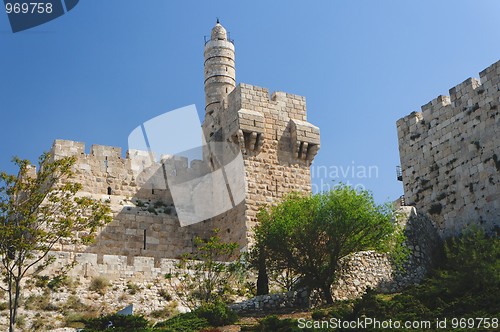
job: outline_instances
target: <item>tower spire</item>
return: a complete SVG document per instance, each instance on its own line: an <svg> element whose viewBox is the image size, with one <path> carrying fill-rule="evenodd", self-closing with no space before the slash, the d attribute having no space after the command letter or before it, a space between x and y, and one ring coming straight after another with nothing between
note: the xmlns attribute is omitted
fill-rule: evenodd
<svg viewBox="0 0 500 332"><path fill-rule="evenodd" d="M226 29L220 23L217 17L217 22L211 32L210 40L205 44L204 55L205 90L206 104L205 108L206 114L211 115L216 109L221 109L227 96L235 87L235 51L233 42L228 39Z"/></svg>

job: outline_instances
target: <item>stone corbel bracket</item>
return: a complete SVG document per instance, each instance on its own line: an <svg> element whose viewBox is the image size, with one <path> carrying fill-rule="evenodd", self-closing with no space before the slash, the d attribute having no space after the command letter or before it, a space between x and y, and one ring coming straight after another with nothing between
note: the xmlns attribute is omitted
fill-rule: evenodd
<svg viewBox="0 0 500 332"><path fill-rule="evenodd" d="M249 151L259 152L264 142L265 134L265 120L263 114L259 112L250 110L241 109L237 112L238 116L238 129L236 133L237 139L240 145L242 152L245 153Z"/></svg>
<svg viewBox="0 0 500 332"><path fill-rule="evenodd" d="M308 122L294 119L290 119L291 125L291 130L292 148L296 159L305 160L312 162L316 155L320 147L320 132L319 128L315 126Z"/></svg>

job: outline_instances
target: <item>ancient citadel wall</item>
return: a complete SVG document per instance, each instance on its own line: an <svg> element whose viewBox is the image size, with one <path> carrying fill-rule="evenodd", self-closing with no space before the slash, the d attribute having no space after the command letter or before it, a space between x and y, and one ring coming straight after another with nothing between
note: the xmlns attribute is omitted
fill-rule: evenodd
<svg viewBox="0 0 500 332"><path fill-rule="evenodd" d="M470 78L449 90L450 96L440 96L422 107L422 112L414 112L397 121L399 148L406 205L415 205L420 212L428 212L436 224L441 235L446 236L457 234L469 224L477 224L489 230L499 227L500 219L500 150L500 117L499 113L500 93L500 61L481 71L479 79Z"/></svg>
<svg viewBox="0 0 500 332"><path fill-rule="evenodd" d="M74 168L76 181L83 185L82 194L109 201L113 212L114 220L100 231L94 244L87 247L77 247L63 242L56 246L56 250L96 254L97 262L103 263L106 255L110 255L127 257L128 264L133 265L138 256L151 257L158 267L162 258L177 258L183 253L192 251L194 235L207 236L205 224L181 227L171 195L164 177L165 168L175 169L179 176L199 173L200 169L195 167L196 162L192 162L189 168L187 158L164 160L162 164L152 162L147 151L128 150L125 158L121 157L121 148L96 145L91 146L89 155L85 153L84 143L69 141L55 140L52 150L53 157L75 156L77 160Z"/></svg>
<svg viewBox="0 0 500 332"><path fill-rule="evenodd" d="M310 165L319 148L319 129L306 121L305 97L277 92L270 97L267 89L241 83L228 97L228 107L213 114L220 124L218 137L232 141L243 154L244 166L245 200L219 216L192 226L180 227L172 196L164 177L175 169L177 176L198 174L197 162L192 161L188 167L188 160L184 158L163 160L159 163L151 162L152 158L147 151L129 150L123 158L121 148L97 145L93 145L87 155L83 143L59 140L55 141L52 151L53 157L74 156L78 158L75 166L76 180L83 184L83 193L111 202L115 219L100 232L95 245L84 248L75 248L68 244L61 244L57 249L98 254L98 259L101 263L104 255L126 255L130 265L136 256L155 257L158 265L161 258L175 258L192 249L194 235L206 236L214 228L220 229L220 235L224 241L238 242L243 249L252 241L252 229L256 222L256 215L262 206L274 203L291 191L310 192Z"/></svg>

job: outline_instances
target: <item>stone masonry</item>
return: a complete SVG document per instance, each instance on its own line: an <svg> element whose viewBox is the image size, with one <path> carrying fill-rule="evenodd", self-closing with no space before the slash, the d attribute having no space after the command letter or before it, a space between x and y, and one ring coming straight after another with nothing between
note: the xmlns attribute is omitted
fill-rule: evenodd
<svg viewBox="0 0 500 332"><path fill-rule="evenodd" d="M78 159L75 166L76 180L83 185L82 194L110 201L114 216L112 222L100 230L96 243L88 247L75 247L68 243L61 243L54 249L65 252L95 254L97 264L103 264L107 257L126 257L127 264L134 265L134 260L150 257L154 259L154 266L159 268L163 259L178 258L181 254L192 250L194 236L206 237L212 229L218 228L224 241L237 242L243 250L251 243L253 228L256 222L256 215L261 206L274 203L291 191L311 192L309 167L319 149L320 143L319 128L307 122L305 97L279 92L269 93L267 89L245 84L236 85L235 70L234 43L229 40L225 29L217 22L205 47L205 76L206 116L202 127L208 142L227 142L237 147L242 152L244 168L245 199L230 210L215 217L197 224L181 227L168 185L159 189L156 184L173 171L178 176L203 174L207 164L181 157L162 156L162 163L152 163L149 151L128 150L123 158L121 148L93 144L87 154L83 143L56 139L51 151L54 159L73 155Z"/></svg>
<svg viewBox="0 0 500 332"><path fill-rule="evenodd" d="M415 206L420 212L428 212L435 223L441 236L445 237L458 234L469 225L479 225L488 231L497 230L500 225L500 116L499 112L500 96L500 61L480 72L480 79L470 78L449 90L449 96L440 96L422 107L422 112L414 112L397 121L398 138L405 198L406 204Z"/></svg>

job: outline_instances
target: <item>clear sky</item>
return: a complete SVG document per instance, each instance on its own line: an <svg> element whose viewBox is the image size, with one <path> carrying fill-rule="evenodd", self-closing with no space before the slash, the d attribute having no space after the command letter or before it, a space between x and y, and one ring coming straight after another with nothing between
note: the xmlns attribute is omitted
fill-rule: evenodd
<svg viewBox="0 0 500 332"><path fill-rule="evenodd" d="M252 1L82 0L73 10L56 20L24 32L12 33L5 12L0 13L0 169L15 172L9 160L15 155L35 161L38 155L49 149L55 138L87 142L87 152L91 144L122 146L126 151L128 134L140 124L162 113L195 103L202 118L204 105L203 78L203 35L208 35L218 16L235 41L237 81L306 96L308 105L308 120L321 127L321 148L314 162L314 184L325 188L335 180L363 186L372 191L379 202L395 199L402 194L402 184L396 180L395 167L399 162L396 121L456 85L500 59L500 0L400 1Z"/></svg>

